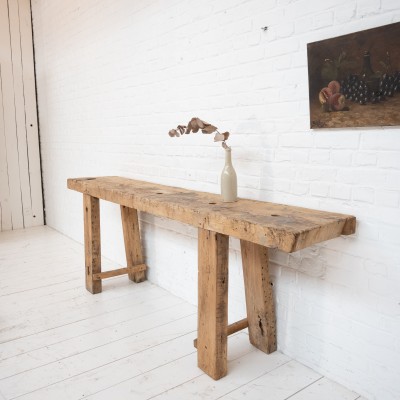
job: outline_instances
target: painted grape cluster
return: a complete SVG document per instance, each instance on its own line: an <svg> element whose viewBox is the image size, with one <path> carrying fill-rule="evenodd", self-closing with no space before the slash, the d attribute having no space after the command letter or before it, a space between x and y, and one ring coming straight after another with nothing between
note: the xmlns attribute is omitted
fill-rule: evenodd
<svg viewBox="0 0 400 400"><path fill-rule="evenodd" d="M351 74L345 79L340 82L341 90L347 101L348 100L357 103L361 105L365 105L369 103L374 104L384 101L400 92L400 71L397 71L392 74L384 74L373 82L367 82L364 78L354 74Z"/></svg>

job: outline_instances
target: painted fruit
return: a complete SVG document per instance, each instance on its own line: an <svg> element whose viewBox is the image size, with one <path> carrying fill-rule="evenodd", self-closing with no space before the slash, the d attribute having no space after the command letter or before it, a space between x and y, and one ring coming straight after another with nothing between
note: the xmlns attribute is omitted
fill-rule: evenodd
<svg viewBox="0 0 400 400"><path fill-rule="evenodd" d="M331 107L334 111L342 111L345 106L345 96L339 93L334 93L329 99L329 103Z"/></svg>

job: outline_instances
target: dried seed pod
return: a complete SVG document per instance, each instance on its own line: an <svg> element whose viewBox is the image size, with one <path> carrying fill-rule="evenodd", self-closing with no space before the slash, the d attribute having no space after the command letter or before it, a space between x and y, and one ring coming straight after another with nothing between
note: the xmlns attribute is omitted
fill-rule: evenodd
<svg viewBox="0 0 400 400"><path fill-rule="evenodd" d="M188 125L189 127L190 125L191 130L193 133L197 133L199 130L199 125L198 127L197 119L196 118L192 118Z"/></svg>
<svg viewBox="0 0 400 400"><path fill-rule="evenodd" d="M192 119L195 119L197 124L200 129L203 129L205 125L209 124L208 123L203 121L200 119L196 117Z"/></svg>
<svg viewBox="0 0 400 400"><path fill-rule="evenodd" d="M204 134L210 134L216 131L217 129L218 128L210 124L209 124L207 125L206 125L202 131Z"/></svg>
<svg viewBox="0 0 400 400"><path fill-rule="evenodd" d="M183 125L178 125L177 129L182 136L184 134L187 127Z"/></svg>
<svg viewBox="0 0 400 400"><path fill-rule="evenodd" d="M225 136L222 134L217 132L214 137L214 142L223 141L225 141Z"/></svg>
<svg viewBox="0 0 400 400"><path fill-rule="evenodd" d="M187 126L183 125L178 125L176 129L171 129L169 132L169 136L174 137L178 137L184 134L190 134L191 132L195 133L200 130L206 134L210 134L216 132L215 136L214 141L222 141L222 147L227 148L225 142L229 136L229 132L219 133L215 126L196 117L193 117L189 122Z"/></svg>
<svg viewBox="0 0 400 400"><path fill-rule="evenodd" d="M229 137L230 133L228 132L223 132L222 135L224 135L224 140L227 140Z"/></svg>

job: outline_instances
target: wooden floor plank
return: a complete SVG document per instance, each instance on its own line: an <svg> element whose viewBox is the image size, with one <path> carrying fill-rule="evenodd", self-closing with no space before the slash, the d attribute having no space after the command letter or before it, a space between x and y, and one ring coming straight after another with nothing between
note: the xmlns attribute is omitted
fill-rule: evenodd
<svg viewBox="0 0 400 400"><path fill-rule="evenodd" d="M153 400L200 399L208 400L217 399L231 392L244 385L248 382L257 378L261 375L265 374L290 361L288 357L278 352L273 353L267 356L254 348L252 351L228 363L228 373L226 377L217 384L209 379L208 375L203 375L182 384L156 396ZM238 334L242 335L248 336L244 334Z"/></svg>
<svg viewBox="0 0 400 400"><path fill-rule="evenodd" d="M15 313L14 309L18 311L25 310L27 305L35 308L57 302L73 300L79 297L85 298L86 300L93 303L132 293L140 289L141 285L132 285L127 279L110 279L104 282L105 291L101 298L90 296L82 289L82 267L79 271L75 271L73 277L65 281L62 276L55 278L51 285L35 287L33 286L26 290L19 292L0 295L1 304L4 305L2 312L6 312ZM32 298L35 298L35 303L32 305ZM53 263L58 260L54 257ZM135 290L132 290L132 286L134 286ZM114 290L117 286L119 290ZM61 268L64 266L59 264Z"/></svg>
<svg viewBox="0 0 400 400"><path fill-rule="evenodd" d="M197 357L195 353L191 354L175 360L172 362L159 367L130 380L102 391L87 398L92 399L100 400L119 399L126 399L131 398L137 400L148 399L160 393L168 390L183 382L204 374L196 365L196 361Z"/></svg>
<svg viewBox="0 0 400 400"><path fill-rule="evenodd" d="M278 352L266 355L249 344L248 336L243 330L228 338L228 375L216 383L196 367L196 351L193 347L193 340L197 335L197 320L195 308L149 282L137 284L131 282L125 277L116 277L103 282L103 292L94 296L88 293L84 286L83 259L83 246L46 227L39 227L25 230L0 233L0 270L3 275L0 284L5 290L0 297L0 338L6 342L0 343L0 400L20 399L25 400L73 400L85 397L92 399L132 398L136 399L215 399L244 400L265 399L268 392L268 400L290 399L301 400L355 400L358 396ZM103 266L118 267L115 263L102 259ZM47 274L48 278L43 286L40 276ZM47 257L42 256L50 244L51 249Z"/></svg>
<svg viewBox="0 0 400 400"><path fill-rule="evenodd" d="M171 322L175 319L186 317L196 313L195 308L179 299L171 296L170 298L165 298L163 302L164 308L151 312L150 310L143 315L137 318L122 322L117 325L113 325L79 336L37 349L6 360L0 361L0 380L53 362L60 361L64 359L78 354L128 337Z"/></svg>
<svg viewBox="0 0 400 400"><path fill-rule="evenodd" d="M253 400L258 400L264 398L265 394L268 393L268 400L285 400L290 396L321 378L319 374L297 362L293 360L253 380L232 392L220 398L226 400L236 400L240 399ZM323 396L321 399L325 399Z"/></svg>
<svg viewBox="0 0 400 400"><path fill-rule="evenodd" d="M111 327L116 326L120 323L134 317L135 313L127 314L125 309L110 314L97 316L93 318L55 328L56 329L45 330L39 333L27 336L2 344L0 348L0 353L3 360L8 359L33 351L39 350L48 346L58 344L68 340L74 339L92 332L96 332L106 327ZM144 305L143 312L149 309ZM140 315L142 311L135 312Z"/></svg>
<svg viewBox="0 0 400 400"><path fill-rule="evenodd" d="M149 303L145 301L138 301L139 307L126 307L113 312L100 314L87 319L80 320L70 324L67 324L50 329L42 329L42 331L7 342L0 345L0 355L2 359L7 359L31 351L39 349L87 334L91 332L95 332L107 327L117 326L125 321L139 317L147 313L151 313L158 309L162 309L160 303L164 304L165 296L158 296Z"/></svg>
<svg viewBox="0 0 400 400"><path fill-rule="evenodd" d="M29 315L31 321L44 315L48 317L59 314L59 308L72 314L76 311L77 316L83 313L81 309L91 311L96 308L100 304L105 304L108 306L101 309L106 312L110 309L114 309L123 307L125 302L132 297L143 299L151 298L151 296L159 297L168 294L154 286L131 287L127 290L116 290L109 296L100 297L102 298L87 295L81 290L78 296L59 299L57 294L52 295L50 294L46 295L36 303L29 302L25 297L18 301L18 296L11 296L13 301L11 304L6 301L2 302L7 309L3 311L1 315L11 323L16 323L14 321L25 317ZM79 281L80 289L82 289L82 280ZM31 296L36 298L36 291ZM62 322L62 316L58 317Z"/></svg>
<svg viewBox="0 0 400 400"><path fill-rule="evenodd" d="M38 400L49 399L65 400L78 399L95 394L116 386L134 378L139 377L163 365L171 363L175 360L190 354L195 358L195 350L192 345L191 339L194 333L189 333L164 342L116 361L85 372L48 386L26 394L19 398L22 400Z"/></svg>
<svg viewBox="0 0 400 400"><path fill-rule="evenodd" d="M291 400L322 400L320 399L329 400L355 400L359 398L358 394L324 377L311 385L307 387L291 397Z"/></svg>
<svg viewBox="0 0 400 400"><path fill-rule="evenodd" d="M104 312L86 319L79 320L72 323L66 324L49 329L42 328L40 331L8 341L8 342L0 344L0 358L4 359L52 345L90 333L95 332L107 327L116 327L120 324L156 311L162 308L166 301L165 291L161 290L159 294L155 291L149 291L149 297L145 296L141 299L137 297L128 298L132 304L138 304L140 307L133 307L128 304L124 307L110 312Z"/></svg>
<svg viewBox="0 0 400 400"><path fill-rule="evenodd" d="M197 319L196 315L192 315L161 326L163 328L157 327L140 333L78 354L64 359L61 363L57 361L25 372L5 379L1 380L1 391L8 398L13 398L37 390L79 374L95 369L124 358L135 353L191 332L196 324ZM139 371L141 366L138 364Z"/></svg>
<svg viewBox="0 0 400 400"><path fill-rule="evenodd" d="M42 331L56 328L65 325L97 316L111 314L119 310L129 308L129 303L126 303L132 296L123 296L126 298L117 298L101 303L101 307L96 304L85 304L81 307L69 301L64 307L61 314L58 307L53 307L48 313L43 315L39 312L33 316L27 314L25 318L20 318L19 322L11 321L11 326L5 326L0 329L0 343L2 343L22 337L35 334ZM141 300L149 299L154 294L149 291L141 290Z"/></svg>

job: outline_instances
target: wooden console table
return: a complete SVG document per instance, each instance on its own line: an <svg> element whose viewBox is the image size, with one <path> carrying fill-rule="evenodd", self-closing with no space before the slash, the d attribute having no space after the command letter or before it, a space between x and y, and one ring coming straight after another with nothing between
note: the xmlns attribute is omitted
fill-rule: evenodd
<svg viewBox="0 0 400 400"><path fill-rule="evenodd" d="M68 179L68 188L83 193L86 289L94 294L102 291L102 279L127 273L133 282L140 282L146 279L145 274L146 266L143 259L137 211L143 211L161 217L165 217L198 227L198 337L195 341L198 357L198 366L216 381L227 374L227 335L248 327L251 344L269 354L277 349L275 314L268 267L268 248L274 248L290 253L320 242L355 232L356 220L353 216L245 199L240 199L234 203L224 203L219 195L189 190L118 177ZM127 267L101 273L101 260L99 199L120 204L127 262ZM246 299L247 318L228 326L228 263L229 235L240 239Z"/></svg>

